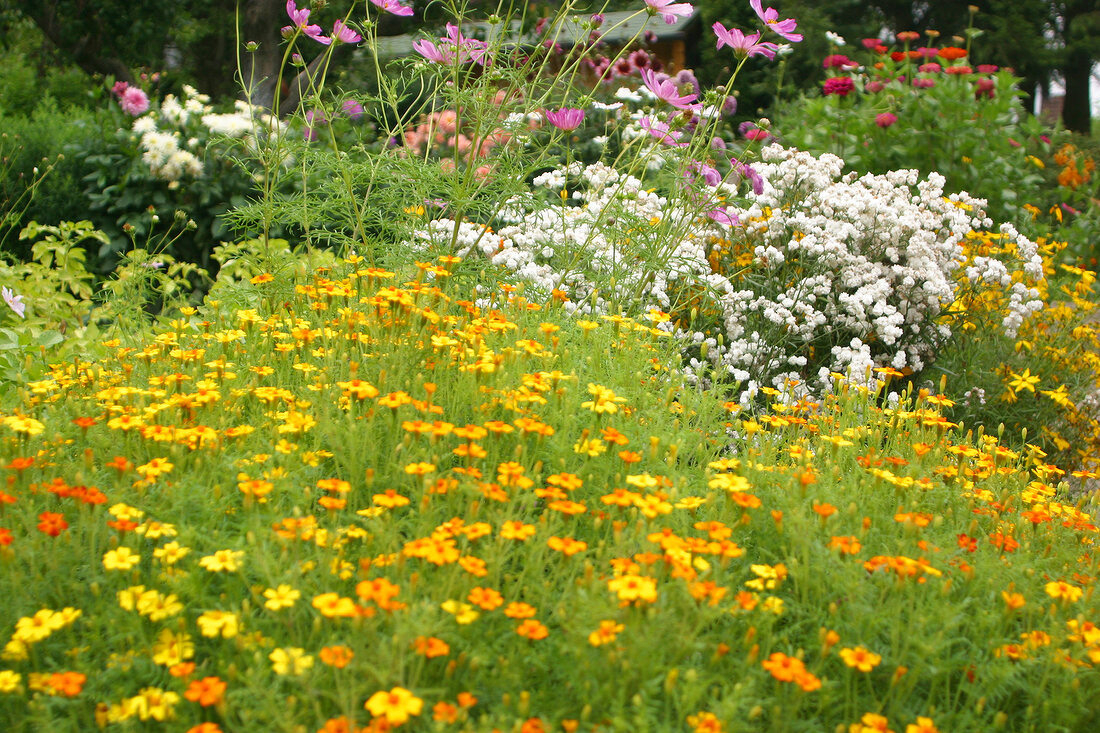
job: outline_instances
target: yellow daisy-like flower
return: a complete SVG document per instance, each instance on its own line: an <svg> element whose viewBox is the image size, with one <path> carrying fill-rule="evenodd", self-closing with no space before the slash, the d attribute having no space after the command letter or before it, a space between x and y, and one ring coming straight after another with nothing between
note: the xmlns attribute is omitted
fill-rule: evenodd
<svg viewBox="0 0 1100 733"><path fill-rule="evenodd" d="M20 674L10 670L0 670L0 693L13 693L19 691L22 678Z"/></svg>
<svg viewBox="0 0 1100 733"><path fill-rule="evenodd" d="M213 638L220 637L228 639L237 636L239 629L239 618L235 613L218 610L212 610L204 613L197 618L196 622L200 629L203 636Z"/></svg>
<svg viewBox="0 0 1100 733"><path fill-rule="evenodd" d="M200 566L211 572L236 572L239 568L244 555L244 551L222 550L218 550L213 555L205 556L199 560Z"/></svg>
<svg viewBox="0 0 1100 733"><path fill-rule="evenodd" d="M401 687L395 687L388 691L380 691L373 694L367 701L364 707L376 718L385 718L388 724L395 726L401 725L408 721L411 716L419 715L422 709L423 701L408 690Z"/></svg>
<svg viewBox="0 0 1100 733"><path fill-rule="evenodd" d="M104 554L102 560L103 566L108 570L119 570L126 571L131 569L140 563L140 556L127 547L123 546L113 550L109 551Z"/></svg>
<svg viewBox="0 0 1100 733"><path fill-rule="evenodd" d="M269 653L269 658L273 664L273 670L280 675L300 675L313 666L314 659L311 655L306 655L303 649L291 647L292 648L278 648Z"/></svg>
<svg viewBox="0 0 1100 733"><path fill-rule="evenodd" d="M843 648L839 650L839 654L846 665L862 672L869 672L881 662L881 656L872 652L861 646L854 648Z"/></svg>
<svg viewBox="0 0 1100 733"><path fill-rule="evenodd" d="M266 599L264 605L268 610L275 611L293 607L302 594L299 591L286 584L281 584L276 588L268 588L262 593Z"/></svg>

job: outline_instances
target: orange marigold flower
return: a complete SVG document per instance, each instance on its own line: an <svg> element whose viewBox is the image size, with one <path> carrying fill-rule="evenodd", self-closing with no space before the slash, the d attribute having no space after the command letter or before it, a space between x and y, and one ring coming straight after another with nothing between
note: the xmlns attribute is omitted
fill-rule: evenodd
<svg viewBox="0 0 1100 733"><path fill-rule="evenodd" d="M837 549L843 554L856 555L861 549L861 544L858 538L854 536L832 536L828 544L828 549Z"/></svg>
<svg viewBox="0 0 1100 733"><path fill-rule="evenodd" d="M586 542L573 539L569 537L562 538L557 536L553 536L548 539L547 543L550 548L561 552L568 557L578 553L587 549L588 546Z"/></svg>
<svg viewBox="0 0 1100 733"><path fill-rule="evenodd" d="M528 619L521 622L516 629L517 634L530 640L540 640L546 638L549 633L549 629L542 623L534 619Z"/></svg>
<svg viewBox="0 0 1100 733"><path fill-rule="evenodd" d="M516 619L524 619L532 617L537 613L536 609L528 604L521 602L512 602L505 608L504 613L508 617Z"/></svg>
<svg viewBox="0 0 1100 733"><path fill-rule="evenodd" d="M354 652L349 647L342 645L326 646L322 648L319 655L322 662L327 665L339 669L345 668L350 663L354 656Z"/></svg>
<svg viewBox="0 0 1100 733"><path fill-rule="evenodd" d="M837 512L837 508L833 505L829 503L820 503L815 500L812 503L812 510L824 519L829 517Z"/></svg>
<svg viewBox="0 0 1100 733"><path fill-rule="evenodd" d="M1005 591L1002 591L1001 595L1005 603L1009 610L1015 610L1023 607L1026 603L1025 597L1021 593Z"/></svg>
<svg viewBox="0 0 1100 733"><path fill-rule="evenodd" d="M447 656L450 652L450 646L444 641L435 637L430 637L418 636L414 641L414 650L418 653L430 659L442 656Z"/></svg>
<svg viewBox="0 0 1100 733"><path fill-rule="evenodd" d="M406 497L398 493L393 489L386 489L384 493L373 495L372 502L377 505L386 508L396 508L408 505L411 501Z"/></svg>
<svg viewBox="0 0 1100 733"><path fill-rule="evenodd" d="M721 721L712 713L703 711L687 717L687 724L692 727L694 733L724 733L724 727Z"/></svg>
<svg viewBox="0 0 1100 733"><path fill-rule="evenodd" d="M53 692L68 697L74 697L79 695L87 678L83 673L75 672L62 672L60 673L52 673L47 679L46 683Z"/></svg>
<svg viewBox="0 0 1100 733"><path fill-rule="evenodd" d="M39 521L37 525L38 530L52 537L56 537L63 531L69 527L68 523L65 519L63 514L52 512L44 512L38 515Z"/></svg>
<svg viewBox="0 0 1100 733"><path fill-rule="evenodd" d="M468 692L462 692L457 695L456 699L460 707L465 708L469 708L475 706L478 700L475 696Z"/></svg>
<svg viewBox="0 0 1100 733"><path fill-rule="evenodd" d="M466 598L473 604L478 606L484 610L491 611L503 605L503 596L497 591L493 589L481 587L474 587Z"/></svg>
<svg viewBox="0 0 1100 733"><path fill-rule="evenodd" d="M454 705L445 701L439 701L433 707L433 720L440 721L449 724L456 722L458 717L458 708Z"/></svg>
<svg viewBox="0 0 1100 733"><path fill-rule="evenodd" d="M211 722L205 722L188 729L185 733L222 733L222 729L215 723Z"/></svg>
<svg viewBox="0 0 1100 733"><path fill-rule="evenodd" d="M221 702L227 687L226 683L216 676L211 676L198 680L193 680L183 695L187 700L198 703L204 707L214 706Z"/></svg>
<svg viewBox="0 0 1100 733"><path fill-rule="evenodd" d="M781 652L775 652L760 664L776 679L783 682L794 682L796 675L806 672L803 662L795 657L791 657Z"/></svg>

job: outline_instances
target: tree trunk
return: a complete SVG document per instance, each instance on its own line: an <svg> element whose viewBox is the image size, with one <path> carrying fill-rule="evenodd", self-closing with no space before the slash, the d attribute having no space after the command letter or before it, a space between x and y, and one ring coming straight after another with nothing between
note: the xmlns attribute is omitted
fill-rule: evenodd
<svg viewBox="0 0 1100 733"><path fill-rule="evenodd" d="M252 103L268 109L272 106L283 53L280 28L290 22L285 15L285 3L280 0L247 0L243 6L241 16L241 44L255 42L259 46L252 53L240 48L242 56L240 69L243 76L238 82Z"/></svg>
<svg viewBox="0 0 1100 733"><path fill-rule="evenodd" d="M1065 129L1087 135L1091 132L1090 82L1092 59L1085 50L1073 50L1067 57L1063 72L1065 79L1065 94L1062 119Z"/></svg>

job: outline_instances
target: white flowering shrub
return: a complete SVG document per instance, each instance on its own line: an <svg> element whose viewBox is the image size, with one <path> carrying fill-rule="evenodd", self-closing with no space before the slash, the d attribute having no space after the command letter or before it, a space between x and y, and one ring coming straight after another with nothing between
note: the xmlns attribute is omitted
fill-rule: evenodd
<svg viewBox="0 0 1100 733"><path fill-rule="evenodd" d="M250 173L234 161L243 154L258 151L258 143L281 133L282 124L259 109L238 100L232 112L218 113L205 95L186 85L180 98L170 94L119 130L113 145L107 150L86 156L95 172L88 177L85 191L100 228L110 236L110 241L98 254L111 266L119 253L138 243L143 245L155 230L163 236L167 228L156 226L159 219L193 221L195 226L171 236L170 255L208 267L213 246L228 232L220 216L252 193L254 183Z"/></svg>
<svg viewBox="0 0 1100 733"><path fill-rule="evenodd" d="M818 157L773 145L765 148L753 174L761 180L746 191L735 173L704 184L709 199L722 201L733 223L700 215L695 193L664 197L640 180L602 163L565 166L536 176L530 194L510 200L491 227L439 218L419 231L416 246L479 254L527 281L543 297L567 298L566 307L581 313L606 313L621 307L660 310L671 317L661 326L689 339L684 369L702 379L739 383L741 402L749 402L763 385L797 396L829 390L835 373L848 374L857 384L876 380L875 368L888 367L906 373L922 370L952 333L946 311L967 289L995 282L1011 292L1011 306L1002 325L1009 334L1040 304L1036 283L1043 277L1035 245L1007 226L1001 234L1016 241L1012 263L1002 255L973 258L963 270L963 243L971 231L993 226L981 211L982 202L963 194L944 196L942 177L934 174L920 181L915 171L897 171L882 175L842 174L843 162L833 155Z"/></svg>

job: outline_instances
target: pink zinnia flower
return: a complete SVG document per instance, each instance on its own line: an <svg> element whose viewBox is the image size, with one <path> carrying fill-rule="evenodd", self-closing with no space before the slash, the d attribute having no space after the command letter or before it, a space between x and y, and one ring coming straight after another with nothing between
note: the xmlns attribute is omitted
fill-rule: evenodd
<svg viewBox="0 0 1100 733"><path fill-rule="evenodd" d="M715 22L711 27L717 38L717 50L725 46L729 46L737 58L746 58L756 55L764 55L769 59L773 59L778 48L777 44L770 42L758 42L761 36L759 32L750 35L746 35L738 29L726 29L720 22Z"/></svg>
<svg viewBox="0 0 1100 733"><path fill-rule="evenodd" d="M823 61L823 68L840 68L840 69L857 67L858 65L849 59L846 55L840 54L833 54L825 57Z"/></svg>
<svg viewBox="0 0 1100 733"><path fill-rule="evenodd" d="M918 71L924 73L936 73L941 72L942 68L940 64L933 62L922 64L918 67Z"/></svg>
<svg viewBox="0 0 1100 733"><path fill-rule="evenodd" d="M876 125L882 128L887 128L894 124L898 119L895 114L888 112L877 114L875 118Z"/></svg>
<svg viewBox="0 0 1100 733"><path fill-rule="evenodd" d="M880 40L876 38L864 38L861 42L864 48L868 50L872 50L881 44Z"/></svg>
<svg viewBox="0 0 1100 733"><path fill-rule="evenodd" d="M978 99L984 96L985 97L991 99L994 97L995 83L992 79L986 78L982 78L977 81L975 93L975 98Z"/></svg>
<svg viewBox="0 0 1100 733"><path fill-rule="evenodd" d="M544 113L547 120L554 126L563 131L568 132L575 130L583 121L585 114L583 110L575 108L562 108L556 111L546 110Z"/></svg>
<svg viewBox="0 0 1100 733"><path fill-rule="evenodd" d="M918 88L931 88L935 86L937 82L933 79L927 78L918 78L913 80L912 85Z"/></svg>
<svg viewBox="0 0 1100 733"><path fill-rule="evenodd" d="M645 0L650 15L655 15L660 14L667 24L676 23L676 16L687 17L693 12L693 6L689 3L675 3L670 0Z"/></svg>
<svg viewBox="0 0 1100 733"><path fill-rule="evenodd" d="M797 22L793 19L785 19L779 22L777 10L769 7L765 12L762 8L761 0L750 0L750 5L762 21L772 30L785 39L792 42L799 42L803 40L803 36L794 32L797 26Z"/></svg>
<svg viewBox="0 0 1100 733"><path fill-rule="evenodd" d="M322 36L322 30L320 26L315 24L311 25L308 22L311 10L307 9L298 10L295 0L287 0L286 11L293 24L283 29L284 34L297 30L316 41L327 44L330 40Z"/></svg>
<svg viewBox="0 0 1100 733"><path fill-rule="evenodd" d="M997 72L999 67L997 65L989 64L981 64L976 67L979 73L993 73Z"/></svg>
<svg viewBox="0 0 1100 733"><path fill-rule="evenodd" d="M843 97L853 91L854 87L854 81L849 77L845 76L828 78L824 83L823 90L824 96L835 95Z"/></svg>
<svg viewBox="0 0 1100 733"><path fill-rule="evenodd" d="M886 85L882 82L877 80L869 81L865 86L865 91L872 93L876 93L882 91Z"/></svg>
<svg viewBox="0 0 1100 733"><path fill-rule="evenodd" d="M415 13L412 8L401 5L399 0L370 0L374 5L385 11L398 16L411 16Z"/></svg>
<svg viewBox="0 0 1100 733"><path fill-rule="evenodd" d="M748 130L744 133L744 137L750 141L765 140L769 139L771 135L768 131L757 127Z"/></svg>
<svg viewBox="0 0 1100 733"><path fill-rule="evenodd" d="M697 93L684 96L680 96L679 90L674 82L669 79L658 80L655 72L649 69L642 69L640 73L646 87L655 95L672 106L679 109L698 109L701 105L692 103L697 97Z"/></svg>
<svg viewBox="0 0 1100 733"><path fill-rule="evenodd" d="M126 114L136 117L147 111L149 107L149 100L144 91L137 87L129 86L122 93L119 102L122 109Z"/></svg>

